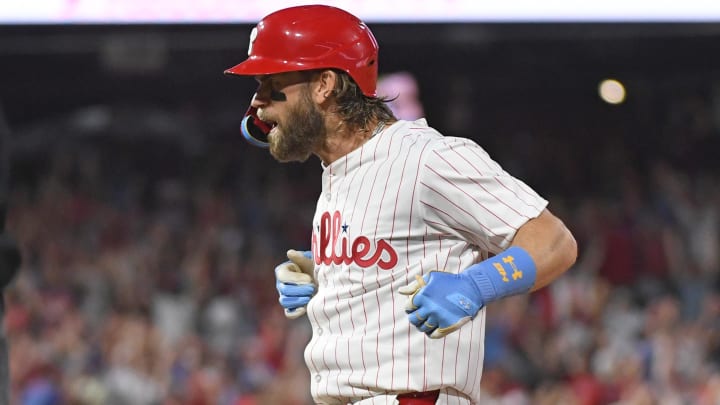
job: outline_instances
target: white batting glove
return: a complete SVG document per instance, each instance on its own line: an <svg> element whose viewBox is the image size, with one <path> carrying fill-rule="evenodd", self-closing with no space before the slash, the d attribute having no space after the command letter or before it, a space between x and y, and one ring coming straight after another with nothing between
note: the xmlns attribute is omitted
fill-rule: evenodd
<svg viewBox="0 0 720 405"><path fill-rule="evenodd" d="M293 319L297 318L306 313L306 306L312 296L315 294L316 288L313 277L314 271L314 264L311 251L302 252L294 250L289 250L286 255L290 260L279 265L275 268L276 282L276 287L279 293L279 301L284 310L286 317Z"/></svg>

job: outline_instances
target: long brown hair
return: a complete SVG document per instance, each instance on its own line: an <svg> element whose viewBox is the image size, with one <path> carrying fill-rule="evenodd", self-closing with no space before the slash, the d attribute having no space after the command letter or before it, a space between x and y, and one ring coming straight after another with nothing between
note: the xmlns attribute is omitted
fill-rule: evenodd
<svg viewBox="0 0 720 405"><path fill-rule="evenodd" d="M392 100L385 97L372 97L364 95L358 86L354 81L346 72L335 69L331 69L337 74L338 78L333 93L336 99L337 105L337 112L343 120L351 127L357 129L369 129L368 124L373 121L384 122L386 123L398 120L397 119L386 103Z"/></svg>

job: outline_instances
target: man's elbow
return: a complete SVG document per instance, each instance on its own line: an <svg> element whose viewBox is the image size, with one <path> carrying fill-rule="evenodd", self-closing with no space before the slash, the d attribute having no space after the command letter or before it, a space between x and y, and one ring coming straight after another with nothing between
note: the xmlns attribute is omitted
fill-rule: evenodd
<svg viewBox="0 0 720 405"><path fill-rule="evenodd" d="M562 231L563 235L561 239L562 262L564 263L563 272L568 270L572 266L574 265L577 259L578 255L578 249L577 242L569 229L563 225L563 229Z"/></svg>

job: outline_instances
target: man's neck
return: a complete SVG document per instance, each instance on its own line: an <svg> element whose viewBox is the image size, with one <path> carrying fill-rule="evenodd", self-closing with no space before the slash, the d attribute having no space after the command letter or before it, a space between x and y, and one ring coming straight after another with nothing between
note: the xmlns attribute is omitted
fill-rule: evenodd
<svg viewBox="0 0 720 405"><path fill-rule="evenodd" d="M326 141L322 148L314 153L321 159L325 166L329 165L338 159L350 153L364 145L370 139L385 128L390 125L383 122L373 121L364 129L360 129L352 131L345 125L340 125L338 130L330 132Z"/></svg>

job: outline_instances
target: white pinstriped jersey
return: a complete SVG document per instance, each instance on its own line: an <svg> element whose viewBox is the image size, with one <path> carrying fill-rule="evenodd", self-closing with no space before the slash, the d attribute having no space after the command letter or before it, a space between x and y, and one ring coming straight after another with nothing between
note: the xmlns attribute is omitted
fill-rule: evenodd
<svg viewBox="0 0 720 405"><path fill-rule="evenodd" d="M312 395L318 404L345 404L363 399L362 404L393 404L393 393L442 389L438 404L469 404L478 402L484 347L485 309L474 320L442 339L430 339L408 322L404 309L407 297L398 293L398 289L414 280L415 276L439 269L456 273L508 247L518 228L543 210L548 203L525 184L507 173L472 140L442 136L422 120L398 121L354 151L326 167L322 176L323 185L313 222L312 242L318 291L307 307L314 335L305 350L305 359L311 373Z"/></svg>

